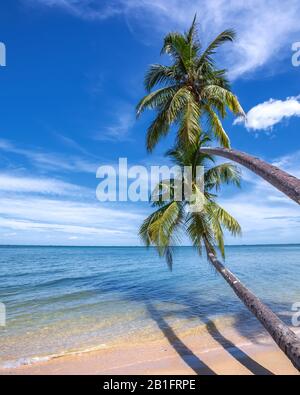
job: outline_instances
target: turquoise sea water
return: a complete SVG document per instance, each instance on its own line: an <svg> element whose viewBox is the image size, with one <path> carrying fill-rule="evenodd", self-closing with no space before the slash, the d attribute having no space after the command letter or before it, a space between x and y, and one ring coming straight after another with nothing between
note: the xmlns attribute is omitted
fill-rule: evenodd
<svg viewBox="0 0 300 395"><path fill-rule="evenodd" d="M218 325L233 326L243 335L254 338L261 332L261 327L237 298L227 284L211 267L204 256L200 258L191 247L176 248L173 272L169 272L164 261L159 259L154 250L136 247L4 247L0 249L0 302L5 304L7 311L7 322L5 327L0 327L0 366L16 366L21 363L34 362L36 358L46 358L51 355L111 346L126 341L156 340L164 324L178 332L199 330L212 321L218 321ZM227 247L226 264L238 277L289 324L291 323L291 305L300 301L300 245L272 246L241 246Z"/></svg>

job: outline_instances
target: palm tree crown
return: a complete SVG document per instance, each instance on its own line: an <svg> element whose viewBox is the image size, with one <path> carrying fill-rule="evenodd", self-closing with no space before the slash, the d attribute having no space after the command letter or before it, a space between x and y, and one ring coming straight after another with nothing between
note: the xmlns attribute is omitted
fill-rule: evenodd
<svg viewBox="0 0 300 395"><path fill-rule="evenodd" d="M194 145L187 148L177 147L167 152L167 156L182 169L186 166L190 166L192 170L192 187L194 196L199 197L202 201L202 210L191 210L191 206L194 202L187 199L183 196L183 200L176 200L174 190L176 184L173 179L169 180L163 180L155 189L159 196L151 205L157 209L145 220L140 228L140 235L146 246L152 245L156 247L160 255L165 257L170 268L172 264L172 246L176 245L180 238L182 231L187 233L193 244L201 254L202 245L211 251L215 251L214 246L217 245L223 257L225 256L224 248L223 229L227 229L231 234L236 235L241 233L241 228L237 221L223 208L216 201L216 196L214 192L219 190L222 184L227 184L232 183L239 186L240 178L240 173L237 167L229 162L214 166L210 166L209 163L214 162L213 157L199 152L200 143L209 138L205 137ZM203 178L204 182L204 190L200 191L198 188L198 183L196 179L196 166L204 166L204 172ZM166 195L166 188L170 189L168 196L168 200L165 199Z"/></svg>
<svg viewBox="0 0 300 395"><path fill-rule="evenodd" d="M201 45L197 37L196 16L190 28L185 34L171 33L165 37L161 53L170 55L172 62L169 66L157 64L151 65L145 77L145 87L148 93L137 105L137 117L146 109L154 109L158 113L148 129L147 136L147 150L151 152L159 140L168 133L172 124L178 123L177 143L184 144L195 144L199 135L203 133L201 120L205 120L215 137L223 147L229 148L230 144L229 139L222 125L221 121L226 115L227 108L235 114L240 116L245 114L236 96L231 92L229 83L226 78L226 70L216 68L213 57L217 48L227 41L233 41L235 34L233 30L225 30L214 39L205 50L201 52ZM157 90L151 91L155 86L159 86Z"/></svg>

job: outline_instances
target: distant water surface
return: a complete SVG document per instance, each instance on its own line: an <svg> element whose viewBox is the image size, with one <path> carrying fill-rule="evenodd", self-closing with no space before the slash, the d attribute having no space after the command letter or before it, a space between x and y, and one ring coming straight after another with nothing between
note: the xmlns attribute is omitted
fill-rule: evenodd
<svg viewBox="0 0 300 395"><path fill-rule="evenodd" d="M138 247L4 247L0 248L0 302L5 304L7 311L7 326L0 328L0 365L8 367L31 362L54 355L112 346L125 341L157 340L160 335L156 319L161 318L177 332L198 331L211 321L218 322L218 326L233 326L245 336L254 337L261 332L261 327L234 294L228 285L207 262L205 255L201 259L191 247L176 248L173 272L169 272L164 261L158 258L155 250ZM300 245L238 246L227 247L226 264L240 279L289 324L292 304L300 301Z"/></svg>

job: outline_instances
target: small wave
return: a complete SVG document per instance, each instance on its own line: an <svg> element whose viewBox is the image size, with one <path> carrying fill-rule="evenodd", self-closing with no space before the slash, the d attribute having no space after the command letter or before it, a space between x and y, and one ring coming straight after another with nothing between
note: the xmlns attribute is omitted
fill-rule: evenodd
<svg viewBox="0 0 300 395"><path fill-rule="evenodd" d="M3 369L14 369L23 366L28 365L32 365L36 363L45 362L54 359L56 359L68 356L74 356L88 353L101 350L107 348L107 344L101 344L101 345L81 350L71 351L67 351L63 352L44 356L24 357L14 361L8 361L4 363L1 367Z"/></svg>

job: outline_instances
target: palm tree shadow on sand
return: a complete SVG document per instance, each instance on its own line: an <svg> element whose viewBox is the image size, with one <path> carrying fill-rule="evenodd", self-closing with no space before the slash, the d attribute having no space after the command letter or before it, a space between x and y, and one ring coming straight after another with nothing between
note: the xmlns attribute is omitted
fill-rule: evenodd
<svg viewBox="0 0 300 395"><path fill-rule="evenodd" d="M254 360L242 350L229 340L222 335L217 328L213 321L209 321L206 326L206 328L211 336L232 356L247 368L251 372L256 375L273 375L273 373L264 367Z"/></svg>
<svg viewBox="0 0 300 395"><path fill-rule="evenodd" d="M148 312L150 316L157 324L160 329L164 334L170 344L175 350L182 359L196 374L201 375L216 375L216 373L211 369L192 352L182 341L176 334L171 327L159 312L150 301L146 301L146 307Z"/></svg>
<svg viewBox="0 0 300 395"><path fill-rule="evenodd" d="M272 375L273 373L254 360L232 342L224 337L206 313L209 311L215 311L217 306L221 306L225 308L227 314L235 316L232 324L235 330L241 335L257 345L261 345L260 337L265 336L266 332L259 322L254 320L255 325L251 324L252 317L246 308L241 307L241 312L237 314L235 309L231 308L240 301L233 295L227 298L227 304L224 307L224 300L221 296L215 300L213 304L209 301L205 302L201 296L201 288L197 297L189 290L181 290L179 295L177 290L173 288L172 283L168 285L167 294L169 296L162 297L156 288L153 287L152 281L143 276L143 281L130 287L126 284L110 282L106 283L101 282L101 294L104 292L117 292L122 300L129 302L138 302L144 304L148 316L157 323L158 326L165 336L170 344L187 365L197 374L205 375L206 374L214 375L216 373L204 363L184 343L176 334L173 329L167 321L168 317L175 316L184 320L198 320L201 324L205 323L207 331L219 344L224 349L241 364L254 374L261 375ZM174 309L170 308L162 310L156 307L165 302L174 304L179 301L180 305L180 309Z"/></svg>
<svg viewBox="0 0 300 395"><path fill-rule="evenodd" d="M187 365L198 375L215 375L217 374L196 355L183 342L176 334L164 317L164 314L157 309L148 299L145 303L147 310L150 316L157 324L160 329L164 334L170 344ZM256 375L273 375L273 373L254 360L229 340L220 333L213 321L208 321L206 327L210 335L233 357L241 364L247 368L251 372Z"/></svg>

